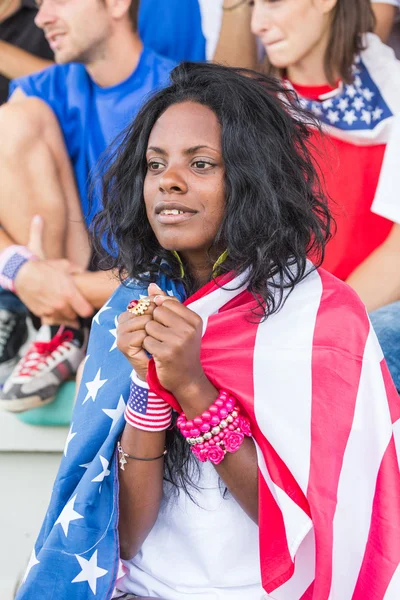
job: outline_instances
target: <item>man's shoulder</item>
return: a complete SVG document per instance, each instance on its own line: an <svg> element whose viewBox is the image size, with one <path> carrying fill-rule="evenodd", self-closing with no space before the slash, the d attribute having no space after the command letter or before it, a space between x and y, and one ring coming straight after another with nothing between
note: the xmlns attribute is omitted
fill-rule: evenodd
<svg viewBox="0 0 400 600"><path fill-rule="evenodd" d="M144 68L151 70L155 73L162 73L160 74L169 73L179 64L174 60L164 56L156 52L148 47L144 47L142 59L143 58Z"/></svg>
<svg viewBox="0 0 400 600"><path fill-rule="evenodd" d="M62 93L67 93L69 89L73 89L74 84L80 83L88 77L86 70L82 65L73 63L62 65L53 65L48 67L41 71L22 77L15 79L11 82L11 92L20 87L27 95L37 95L42 97L48 93L53 95L55 92Z"/></svg>

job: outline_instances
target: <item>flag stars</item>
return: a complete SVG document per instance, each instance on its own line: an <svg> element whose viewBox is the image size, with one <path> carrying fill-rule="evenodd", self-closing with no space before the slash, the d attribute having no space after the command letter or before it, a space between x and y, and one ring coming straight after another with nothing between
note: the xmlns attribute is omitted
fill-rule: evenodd
<svg viewBox="0 0 400 600"><path fill-rule="evenodd" d="M33 550L27 567L23 578L22 583L25 583L30 573L31 569L35 566L41 562L37 559L35 552L35 550Z"/></svg>
<svg viewBox="0 0 400 600"><path fill-rule="evenodd" d="M380 107L376 107L373 112L372 115L374 121L376 121L380 119L383 113L383 111Z"/></svg>
<svg viewBox="0 0 400 600"><path fill-rule="evenodd" d="M104 569L99 567L97 563L97 549L89 560L75 554L75 556L81 568L81 572L72 580L72 583L87 582L93 594L96 595L97 585L97 580L102 577L108 573L108 571Z"/></svg>
<svg viewBox="0 0 400 600"><path fill-rule="evenodd" d="M74 437L77 435L77 432L73 432L73 423L71 423L71 425L66 441L64 449L64 455L66 458L69 446L69 445Z"/></svg>
<svg viewBox="0 0 400 600"><path fill-rule="evenodd" d="M117 316L115 316L114 323L115 327L114 329L110 329L109 332L114 338L114 342L109 351L110 352L117 348L117 334L118 320Z"/></svg>
<svg viewBox="0 0 400 600"><path fill-rule="evenodd" d="M362 110L361 121L365 122L368 125L370 125L371 121L371 113L367 110Z"/></svg>
<svg viewBox="0 0 400 600"><path fill-rule="evenodd" d="M349 102L348 98L341 98L338 103L338 106L339 110L344 111L348 110Z"/></svg>
<svg viewBox="0 0 400 600"><path fill-rule="evenodd" d="M103 457L99 456L102 465L103 471L93 479L92 478L92 482L101 482L105 479L104 478L110 475L110 470L108 470L109 461Z"/></svg>
<svg viewBox="0 0 400 600"><path fill-rule="evenodd" d="M355 111L353 110L349 110L345 112L345 117L344 115L343 120L350 126L352 126L354 122L358 120L357 116L355 115Z"/></svg>
<svg viewBox="0 0 400 600"><path fill-rule="evenodd" d="M94 317L93 320L95 322L98 324L100 324L100 317L102 314L104 312L111 309L112 308L111 306L106 304L100 309Z"/></svg>
<svg viewBox="0 0 400 600"><path fill-rule="evenodd" d="M85 384L88 390L87 394L82 404L85 404L91 398L95 403L98 392L103 385L109 380L107 379L101 380L101 369L99 369L93 381L89 382Z"/></svg>
<svg viewBox="0 0 400 600"><path fill-rule="evenodd" d="M364 97L367 101L367 102L371 102L372 99L375 94L368 88L364 88L362 91L362 93Z"/></svg>
<svg viewBox="0 0 400 600"><path fill-rule="evenodd" d="M350 98L354 98L355 95L356 97L357 92L354 86L355 85L350 85L346 86L346 93Z"/></svg>
<svg viewBox="0 0 400 600"><path fill-rule="evenodd" d="M114 427L117 423L123 414L125 409L125 402L123 396L121 395L119 399L117 407L114 409L102 409L105 414L110 418L112 419L111 427L110 428L110 433Z"/></svg>
<svg viewBox="0 0 400 600"><path fill-rule="evenodd" d="M340 119L338 111L329 110L327 114L327 118L332 125L338 122Z"/></svg>
<svg viewBox="0 0 400 600"><path fill-rule="evenodd" d="M361 96L357 96L354 100L352 104L352 105L356 111L360 111L365 105L363 98Z"/></svg>
<svg viewBox="0 0 400 600"><path fill-rule="evenodd" d="M78 520L84 518L84 517L74 510L74 506L77 496L76 494L66 505L54 525L60 524L61 525L65 535L67 538L70 522L74 520Z"/></svg>

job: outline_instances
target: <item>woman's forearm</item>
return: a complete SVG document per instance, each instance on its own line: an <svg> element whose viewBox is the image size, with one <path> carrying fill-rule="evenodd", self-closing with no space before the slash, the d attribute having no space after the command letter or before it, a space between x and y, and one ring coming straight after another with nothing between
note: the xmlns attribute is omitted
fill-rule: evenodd
<svg viewBox="0 0 400 600"><path fill-rule="evenodd" d="M258 523L258 465L255 445L252 438L245 438L239 450L234 453L227 453L223 461L214 466L226 486L241 507L254 522ZM207 378L200 383L196 384L189 390L182 391L177 398L188 418L192 419L201 414L218 398L218 391Z"/></svg>
<svg viewBox="0 0 400 600"><path fill-rule="evenodd" d="M242 4L230 11L224 9L222 23L218 42L213 61L219 63L234 67L238 67L254 69L257 68L257 50L255 38L251 31L251 9L246 1ZM224 7L229 8L237 4L239 0L225 0Z"/></svg>
<svg viewBox="0 0 400 600"><path fill-rule="evenodd" d="M119 482L120 486L119 501L120 514L119 523L120 550L121 558L128 560L134 557L140 549L143 543L150 532L157 518L163 491L164 458L151 461L132 460L128 458L125 470L119 469ZM121 440L121 445L125 453L140 458L154 458L163 454L165 446L165 432L147 432L136 429L126 424Z"/></svg>

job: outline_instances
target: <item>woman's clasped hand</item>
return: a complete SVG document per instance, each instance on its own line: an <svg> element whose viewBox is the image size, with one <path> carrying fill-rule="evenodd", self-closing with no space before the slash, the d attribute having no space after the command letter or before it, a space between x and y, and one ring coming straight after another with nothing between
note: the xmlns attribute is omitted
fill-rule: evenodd
<svg viewBox="0 0 400 600"><path fill-rule="evenodd" d="M185 306L175 297L168 296L153 282L148 289L150 304L143 315L136 315L128 310L120 315L117 331L117 346L130 362L140 379L146 380L149 359L149 355L153 356L159 381L163 387L169 391L181 402L185 405L185 398L190 398L193 387L200 387L208 382L200 361L200 351L203 323L201 317Z"/></svg>

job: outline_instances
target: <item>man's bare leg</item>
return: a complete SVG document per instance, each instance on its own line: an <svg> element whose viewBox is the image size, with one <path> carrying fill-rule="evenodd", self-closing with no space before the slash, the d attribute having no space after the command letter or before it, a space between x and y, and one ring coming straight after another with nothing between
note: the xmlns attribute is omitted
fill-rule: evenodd
<svg viewBox="0 0 400 600"><path fill-rule="evenodd" d="M0 179L2 183L0 193L0 224L12 242L25 245L28 240L30 225L34 215L39 214L43 218L44 224L43 246L47 259L67 258L73 263L86 268L90 255L88 237L83 219L71 164L56 117L48 106L42 101L36 98L23 98L0 107ZM3 235L3 248L6 243Z"/></svg>

